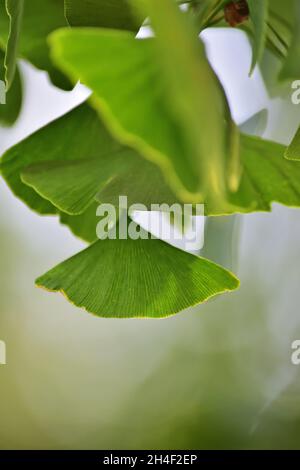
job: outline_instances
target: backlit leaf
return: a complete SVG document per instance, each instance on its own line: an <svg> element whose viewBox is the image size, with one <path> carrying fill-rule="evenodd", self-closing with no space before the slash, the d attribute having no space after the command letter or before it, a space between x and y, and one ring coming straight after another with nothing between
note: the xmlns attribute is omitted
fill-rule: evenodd
<svg viewBox="0 0 300 470"><path fill-rule="evenodd" d="M254 28L253 58L252 59L251 72L252 72L257 62L261 60L265 45L266 39L266 34L268 15L268 0L248 0L248 2L250 13L250 17L252 21Z"/></svg>
<svg viewBox="0 0 300 470"><path fill-rule="evenodd" d="M213 186L216 193L221 191L223 185L225 124L222 112L223 104L223 95L216 78L206 59L203 44L190 32L185 20L174 5L169 10L175 14L165 22L175 18L175 29L166 28L166 34L159 35L160 26L157 27L157 39L138 40L126 32L76 28L72 30L62 30L53 34L50 40L53 50L53 57L58 66L75 82L79 79L94 91L91 101L115 137L124 144L133 147L141 154L161 167L173 188L182 200L191 201L209 186Z"/></svg>
<svg viewBox="0 0 300 470"><path fill-rule="evenodd" d="M22 103L22 81L20 73L18 67L17 68L14 80L10 89L5 96L5 105L0 105L0 124L6 126L10 126L15 122L19 115L21 109ZM4 61L5 53L0 49L0 79L4 79L5 74Z"/></svg>
<svg viewBox="0 0 300 470"><path fill-rule="evenodd" d="M41 277L36 281L37 285L52 291L61 291L73 304L99 316L125 318L129 317L154 318L167 317L191 306L201 303L215 295L236 289L239 284L238 280L230 273L214 263L179 250L158 239L139 239L111 240L99 240L88 248L62 263Z"/></svg>
<svg viewBox="0 0 300 470"><path fill-rule="evenodd" d="M6 54L5 58L6 78L6 85L8 91L12 84L15 75L19 41L21 30L22 21L24 4L24 0L5 0L6 4L7 13L9 16L10 22L9 35L7 43Z"/></svg>

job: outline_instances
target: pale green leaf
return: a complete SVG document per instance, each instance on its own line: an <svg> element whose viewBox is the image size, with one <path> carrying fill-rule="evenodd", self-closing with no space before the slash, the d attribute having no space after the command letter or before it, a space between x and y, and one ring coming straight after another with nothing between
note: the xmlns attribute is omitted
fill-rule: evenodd
<svg viewBox="0 0 300 470"><path fill-rule="evenodd" d="M36 281L37 285L52 291L60 291L74 304L98 316L123 318L134 317L146 318L151 317L157 318L170 316L189 307L203 302L215 295L238 288L239 282L231 273L209 261L177 249L158 239L142 239L134 240L130 239L99 240L88 248L59 265L41 277Z"/></svg>

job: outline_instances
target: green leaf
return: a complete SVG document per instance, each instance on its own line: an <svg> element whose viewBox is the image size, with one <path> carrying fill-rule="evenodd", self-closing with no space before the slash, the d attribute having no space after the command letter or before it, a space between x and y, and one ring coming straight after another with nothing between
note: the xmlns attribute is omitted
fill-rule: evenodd
<svg viewBox="0 0 300 470"><path fill-rule="evenodd" d="M108 203L118 206L118 199L120 195L128 195L128 205L136 203L143 203L150 209L151 204L166 204L180 203L172 193L153 165L138 157L136 162L132 161L127 168L127 162L124 167L116 160L117 174L110 161L111 177L107 171L107 178L103 178L107 170L101 159L101 165L97 169L97 163L89 160L78 162L80 169L76 168L75 162L71 162L66 166L53 163L28 167L23 173L23 180L34 187L44 197L49 199L58 207L65 211L74 212L74 206L81 205L85 206L95 198L102 203ZM284 146L251 136L241 135L240 148L242 167L241 183L237 191L233 193L228 193L224 199L216 204L214 197L209 195L204 201L206 215L227 215L237 213L247 213L257 211L270 211L273 202L278 202L289 206L300 207L300 167L282 158L284 151ZM118 155L131 158L131 152ZM86 191L86 180L90 189L90 193ZM54 172L50 171L53 164ZM87 193L89 198L85 199Z"/></svg>
<svg viewBox="0 0 300 470"><path fill-rule="evenodd" d="M161 3L158 10L162 14L168 10L169 16L164 35L160 24L154 23L157 39L138 40L126 32L77 28L72 30L62 30L54 33L50 38L55 62L75 83L79 79L94 91L91 102L116 138L126 145L131 146L148 159L160 166L179 198L188 201L199 200L208 187L213 186L216 193L222 192L224 167L225 123L223 112L224 104L223 93L215 76L207 61L203 45L190 30L187 20L172 2Z"/></svg>
<svg viewBox="0 0 300 470"><path fill-rule="evenodd" d="M287 148L285 152L285 158L287 158L289 160L293 160L300 161L300 128L299 128L296 134L291 143Z"/></svg>
<svg viewBox="0 0 300 470"><path fill-rule="evenodd" d="M7 183L15 194L27 204L32 209L41 214L52 214L57 212L52 204L39 195L32 189L23 183L20 176L25 169L31 165L45 162L58 161L58 163L65 163L69 161L80 160L85 158L92 159L99 155L104 156L120 149L120 145L114 142L97 117L96 113L85 104L83 104L64 116L52 122L10 149L4 154L1 160L0 167L3 176Z"/></svg>
<svg viewBox="0 0 300 470"><path fill-rule="evenodd" d="M76 236L89 243L91 243L97 240L96 228L99 221L99 216L96 215L97 208L100 203L94 202L83 212L79 215L70 215L60 211L59 217L60 223L67 226L72 232Z"/></svg>
<svg viewBox="0 0 300 470"><path fill-rule="evenodd" d="M16 64L18 52L19 39L20 35L23 13L24 4L24 0L6 0L6 9L9 16L10 22L9 35L7 43L6 54L5 59L6 77L6 86L7 90L9 90L13 82L16 70Z"/></svg>
<svg viewBox="0 0 300 470"><path fill-rule="evenodd" d="M0 124L6 126L11 126L15 122L19 115L21 109L22 103L22 81L20 73L18 67L17 68L15 78L10 89L6 94L5 100L5 104L0 105ZM0 49L0 78L4 77L5 73L4 62L5 53Z"/></svg>
<svg viewBox="0 0 300 470"><path fill-rule="evenodd" d="M137 201L150 207L151 202L171 204L177 200L166 184L158 168L138 155L115 142L102 125L96 113L88 105L83 104L30 136L7 151L0 162L0 169L5 180L16 196L39 214L58 214L58 208L73 214L82 213L72 217L64 213L60 215L61 221L66 224L79 236L88 241L94 241L97 222L94 199L118 205L118 195L127 195L129 206ZM83 186L90 177L94 186L94 192L83 192ZM21 176L28 176L36 191L22 182ZM94 173L98 176L95 180Z"/></svg>
<svg viewBox="0 0 300 470"><path fill-rule="evenodd" d="M122 29L126 30L137 31L140 25L131 9L130 2L127 0L65 0L65 12L68 23L72 26L83 26L102 27L116 29Z"/></svg>
<svg viewBox="0 0 300 470"><path fill-rule="evenodd" d="M234 213L226 210L226 204L230 203L233 206L241 208L235 212L271 211L271 203L276 202L293 207L300 207L300 166L283 158L285 147L279 144L261 139L257 137L241 135L241 157L243 168L243 172L240 186L237 192L229 195L227 202L222 209L219 205L216 211L214 207L208 207L208 212L216 212L220 211L220 215L226 213Z"/></svg>
<svg viewBox="0 0 300 470"><path fill-rule="evenodd" d="M19 51L18 57L26 59L39 69L46 70L54 84L61 88L70 89L70 82L63 74L54 67L49 57L49 48L47 42L47 36L56 29L68 25L64 16L64 9L63 0L27 0L24 4L24 8L21 34L19 40L18 52ZM5 48L7 44L7 16L5 8L5 1L0 1L0 44Z"/></svg>
<svg viewBox="0 0 300 470"><path fill-rule="evenodd" d="M281 80L298 79L300 75L300 5L298 0L294 0L294 24L292 29L293 33L292 41L289 49L287 58L281 71L279 76Z"/></svg>
<svg viewBox="0 0 300 470"><path fill-rule="evenodd" d="M268 14L268 0L248 0L248 2L250 13L250 17L252 21L254 28L254 34L253 55L251 67L251 73L252 73L257 62L261 60L263 53L265 45L266 39L267 26Z"/></svg>
<svg viewBox="0 0 300 470"><path fill-rule="evenodd" d="M36 281L37 285L52 291L60 291L74 304L98 316L123 318L132 317L152 317L157 318L170 316L192 306L203 302L215 295L238 288L239 282L231 273L209 261L177 249L158 239L142 239L134 240L130 239L99 240L88 248L62 263L41 277Z"/></svg>

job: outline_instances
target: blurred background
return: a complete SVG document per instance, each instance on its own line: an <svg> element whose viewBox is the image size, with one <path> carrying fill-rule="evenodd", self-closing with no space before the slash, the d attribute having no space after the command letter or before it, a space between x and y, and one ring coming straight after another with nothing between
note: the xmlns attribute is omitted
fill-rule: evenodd
<svg viewBox="0 0 300 470"><path fill-rule="evenodd" d="M110 320L97 318L72 306L61 295L47 293L34 287L35 278L85 246L54 218L37 216L14 196L1 179L0 184L0 337L7 345L7 366L0 366L0 449L179 449L300 448L300 368L291 364L291 342L300 338L299 240L300 211L275 205L272 214L255 214L238 218L239 234L230 239L231 220L218 219L217 234L208 229L206 243L212 256L229 266L233 263L241 282L241 289L165 320ZM268 121L263 123L259 117L245 126L248 130L287 144L300 122L300 107L291 104L289 87L272 92L270 80L277 65L265 57L263 76L258 69L250 79L248 75L251 53L247 39L238 31L220 29L203 33L210 59L225 87L235 120L240 124L264 110L268 110ZM11 129L0 129L0 152L86 98L88 92L79 85L73 93L65 93L51 87L45 74L21 63L26 95L24 106L17 124Z"/></svg>

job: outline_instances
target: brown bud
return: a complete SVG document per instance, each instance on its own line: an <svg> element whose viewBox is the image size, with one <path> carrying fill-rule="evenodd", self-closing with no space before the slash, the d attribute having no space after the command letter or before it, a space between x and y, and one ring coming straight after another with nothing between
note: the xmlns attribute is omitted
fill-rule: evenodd
<svg viewBox="0 0 300 470"><path fill-rule="evenodd" d="M224 13L226 22L231 26L234 27L242 23L247 20L248 20L249 16L249 8L246 0L239 0L241 1L233 2L233 1L227 4L224 9Z"/></svg>

